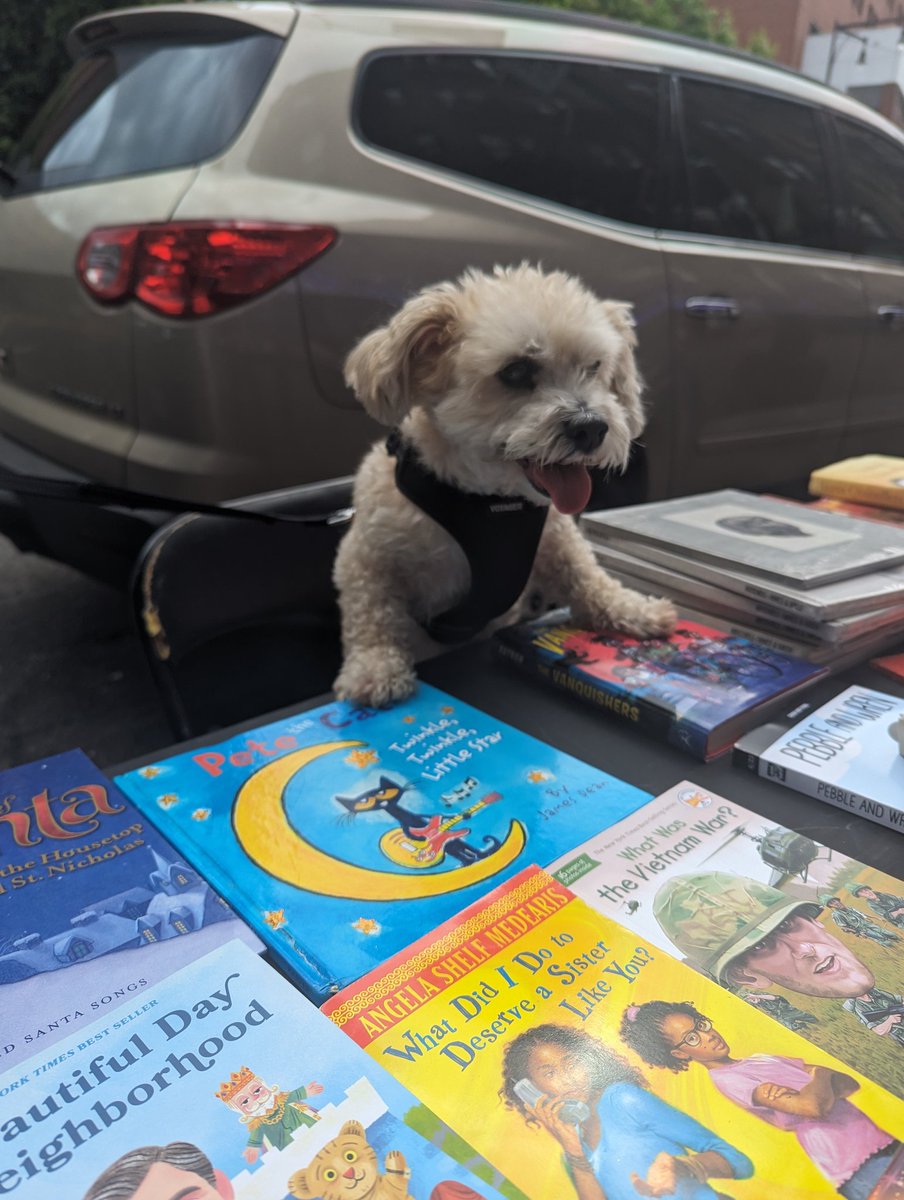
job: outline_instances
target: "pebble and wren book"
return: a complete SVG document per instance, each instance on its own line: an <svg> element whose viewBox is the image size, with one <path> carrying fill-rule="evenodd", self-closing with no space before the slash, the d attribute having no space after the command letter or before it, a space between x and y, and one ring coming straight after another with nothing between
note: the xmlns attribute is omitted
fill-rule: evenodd
<svg viewBox="0 0 904 1200"><path fill-rule="evenodd" d="M327 1003L324 1010L355 1041L533 1200L637 1200L637 1196L672 1195L685 1200L761 1200L769 1195L789 1200L878 1195L874 1188L904 1185L900 1138L904 1132L904 1102L673 958L649 940L596 912L551 876L535 867L521 873Z"/></svg>
<svg viewBox="0 0 904 1200"><path fill-rule="evenodd" d="M81 751L70 751L0 773L0 1039L0 1071L12 1066L107 1013L139 999L146 989L185 963L238 936L260 951L263 945L217 893Z"/></svg>
<svg viewBox="0 0 904 1200"><path fill-rule="evenodd" d="M904 882L747 809L687 779L553 863L549 872L594 908L708 976L756 1008L904 1099Z"/></svg>
<svg viewBox="0 0 904 1200"><path fill-rule="evenodd" d="M121 775L120 786L252 925L308 995L319 1002L532 861L549 862L607 822L620 819L649 799L649 794L557 750L424 683L415 696L388 710L372 710L336 702Z"/></svg>

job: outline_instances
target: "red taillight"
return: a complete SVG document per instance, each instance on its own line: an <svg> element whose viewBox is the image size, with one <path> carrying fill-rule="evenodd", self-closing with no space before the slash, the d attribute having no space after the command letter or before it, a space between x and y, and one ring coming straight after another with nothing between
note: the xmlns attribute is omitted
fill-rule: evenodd
<svg viewBox="0 0 904 1200"><path fill-rule="evenodd" d="M85 239L78 253L77 268L82 283L96 300L110 304L134 298L156 311L171 317L203 316L216 313L265 292L317 258L337 239L336 229L324 226L298 226L243 222L185 222L154 225L94 229Z"/></svg>

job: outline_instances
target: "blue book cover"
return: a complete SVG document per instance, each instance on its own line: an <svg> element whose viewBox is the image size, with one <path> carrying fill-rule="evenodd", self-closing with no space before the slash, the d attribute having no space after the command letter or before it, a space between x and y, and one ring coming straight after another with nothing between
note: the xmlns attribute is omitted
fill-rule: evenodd
<svg viewBox="0 0 904 1200"><path fill-rule="evenodd" d="M421 684L416 696L390 709L378 711L337 702L132 771L117 780L140 808L160 826L258 932L309 995L320 1002L527 865L550 862L578 842L638 808L650 795L547 745L434 688Z"/></svg>
<svg viewBox="0 0 904 1200"><path fill-rule="evenodd" d="M756 642L682 617L670 637L641 640L614 631L596 632L573 625L566 609L541 618L499 630L494 636L500 656L532 674L611 715L707 760L729 749L735 738L798 690L825 675L827 669L771 649Z"/></svg>
<svg viewBox="0 0 904 1200"><path fill-rule="evenodd" d="M4 1145L0 1190L21 1200L108 1200L128 1197L141 1200L369 1200L513 1200L521 1195L258 956L236 940L183 967L118 1014L105 1015L85 1029L0 1077L0 1118Z"/></svg>
<svg viewBox="0 0 904 1200"><path fill-rule="evenodd" d="M0 1069L6 1069L125 1004L136 1002L147 988L191 960L238 936L260 951L261 943L225 902L82 752L75 750L0 772L0 1006Z"/></svg>

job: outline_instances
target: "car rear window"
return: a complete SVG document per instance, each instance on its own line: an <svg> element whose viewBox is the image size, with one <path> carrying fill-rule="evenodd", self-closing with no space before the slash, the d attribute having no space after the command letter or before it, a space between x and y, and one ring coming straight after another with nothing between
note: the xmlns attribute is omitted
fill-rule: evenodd
<svg viewBox="0 0 904 1200"><path fill-rule="evenodd" d="M220 152L237 133L254 103L283 44L282 39L270 33L245 28L225 36L145 37L119 41L78 59L30 124L11 164L18 181L17 191L33 191L194 164Z"/></svg>
<svg viewBox="0 0 904 1200"><path fill-rule="evenodd" d="M656 71L555 57L463 52L416 52L403 54L381 53L364 65L356 100L356 126L363 139L378 148L463 175L598 216L643 226L655 225L659 182L660 77Z"/></svg>

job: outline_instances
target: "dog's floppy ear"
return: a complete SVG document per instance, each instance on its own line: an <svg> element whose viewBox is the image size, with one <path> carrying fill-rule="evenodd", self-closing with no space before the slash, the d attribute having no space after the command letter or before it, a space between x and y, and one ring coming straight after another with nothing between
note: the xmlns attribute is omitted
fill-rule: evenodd
<svg viewBox="0 0 904 1200"><path fill-rule="evenodd" d="M642 381L638 371L634 353L637 345L633 307L630 303L608 300L601 303L607 319L620 335L620 344L616 359L612 380L613 389L626 412L632 439L638 436L644 427L645 417L642 400Z"/></svg>
<svg viewBox="0 0 904 1200"><path fill-rule="evenodd" d="M452 285L441 285L419 292L385 325L363 338L347 357L344 370L345 379L369 414L384 425L394 425L414 406L443 387L447 377L448 355L457 335L457 293Z"/></svg>

